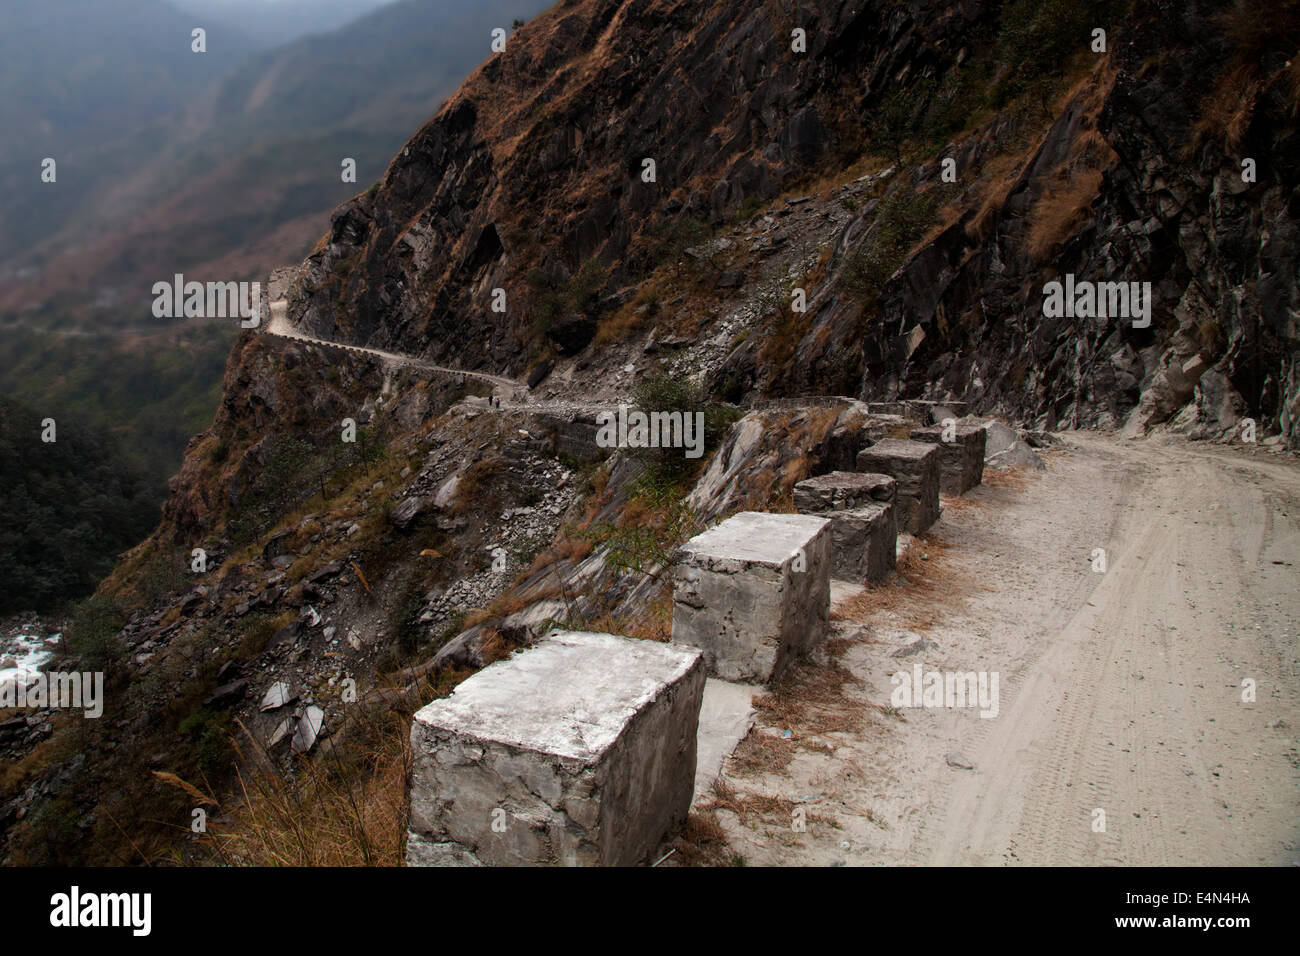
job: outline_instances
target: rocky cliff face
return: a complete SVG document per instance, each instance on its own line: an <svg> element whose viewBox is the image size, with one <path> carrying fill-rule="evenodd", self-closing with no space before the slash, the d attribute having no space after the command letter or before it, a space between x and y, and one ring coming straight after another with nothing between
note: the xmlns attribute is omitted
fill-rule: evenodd
<svg viewBox="0 0 1300 956"><path fill-rule="evenodd" d="M1047 428L1122 426L1136 435L1169 420L1196 437L1224 438L1248 415L1297 444L1297 330L1295 69L1279 47L1261 43L1258 79L1224 76L1238 55L1223 4L1146 5L1108 32L1115 52L1072 94L992 194L940 183L938 162L951 156L960 171L992 166L1017 131L1005 115L960 138L911 171L909 190L952 190L946 228L919 246L881 291L873 309L863 310L834 278L818 294L791 368L775 370L771 378L790 391L831 390L873 399L951 397ZM1127 321L1044 317L1043 286L1067 274L1097 282L1151 282L1155 296L1149 329ZM876 227L878 207L871 205L836 238L840 266ZM1225 144L1212 111L1227 109L1235 124ZM1259 173L1255 182L1242 181L1246 159ZM748 355L733 361L744 372Z"/></svg>
<svg viewBox="0 0 1300 956"><path fill-rule="evenodd" d="M236 719L279 761L298 737L346 748L366 708L399 715L552 621L663 639L670 608L663 569L684 538L736 509L788 510L794 482L851 463L864 401L932 400L1038 427L1178 428L1195 437L1240 441L1242 417L1273 441L1300 445L1296 233L1298 73L1275 26L1300 22L1300 5L1166 4L995 2L572 0L516 30L394 159L379 187L339 207L315 253L270 283L294 325L309 334L529 381L499 409L480 385L253 332L232 353L218 417L194 442L156 535L124 559L100 595L123 611L118 678L137 693L115 696L92 746L117 747L120 767L24 764L5 781L0 821L40 803L88 821L105 858L122 863L170 838L166 829L118 840L122 815L136 805L160 820L189 818L147 789L149 768L191 777L230 766L211 750ZM687 403L716 406L708 453L686 473L595 445L594 411L633 399L647 382ZM1065 279L1151 284L1150 322L1046 315L1044 286ZM12 859L82 859L75 843L41 842L52 826L23 823L9 839ZM343 705L338 688L355 680L362 710ZM207 551L208 570L182 572L196 547ZM265 694L282 683L292 700L262 709ZM1092 29L1106 30L1106 51L1092 49ZM341 443L345 419L357 426L357 442Z"/></svg>
<svg viewBox="0 0 1300 956"><path fill-rule="evenodd" d="M377 194L359 197L337 211L327 242L308 262L298 287L296 318L308 329L463 363L516 372L522 369L537 310L530 271L566 282L591 260L609 268L611 289L647 276L653 231L683 217L719 224L749 202L768 199L861 146L863 105L899 76L940 69L959 56L973 26L989 17L988 4L924 5L918 11L897 3L829 2L791 6L770 3L634 2L586 0L561 3L539 22L511 36L506 51L491 57L393 161ZM508 311L493 314L490 291L506 288ZM806 52L791 53L793 29L806 31ZM645 161L654 162L654 182L645 181Z"/></svg>
<svg viewBox="0 0 1300 956"><path fill-rule="evenodd" d="M880 207L870 201L838 232L827 278L817 289L798 347L774 368L754 369L756 342L732 359L728 373L758 392L855 394L865 398L952 396L1048 427L1122 425L1132 414L1138 432L1196 403L1181 423L1218 437L1246 414L1296 440L1295 75L1282 40L1248 36L1249 5L1234 17L1226 3L1146 4L1127 14L1116 4L1063 24L1084 51L1094 18L1108 37L1087 81L1030 116L1012 106L914 154L888 185L941 203L945 228L918 245L872 302L847 290L841 266L873 235ZM655 262L656 239L676 223L701 221L712 228L818 174L841 170L878 145L892 96L914 97L921 117L937 99L985 111L968 87L1000 80L977 65L1000 45L998 5L850 2L805 5L593 2L563 3L486 63L394 160L377 194L359 197L336 213L329 238L303 268L293 315L315 332L521 375L552 347L572 354L586 347L601 313L622 304L614 293L646 279ZM1093 281L1152 282L1152 326L1043 317L1042 285L1066 273ZM586 304L540 302L538 276L565 284L594 261L605 280ZM587 323L538 314L555 309L586 312ZM984 176L1012 155L1018 162L992 184ZM942 183L940 161L955 159L957 182ZM1214 110L1228 110L1231 130L1214 130ZM806 30L807 52L791 51L794 29ZM1254 159L1257 180L1243 183L1241 161ZM504 313L491 311L497 288L506 292ZM1244 47L1257 72L1240 75ZM645 160L654 160L654 183L642 178Z"/></svg>

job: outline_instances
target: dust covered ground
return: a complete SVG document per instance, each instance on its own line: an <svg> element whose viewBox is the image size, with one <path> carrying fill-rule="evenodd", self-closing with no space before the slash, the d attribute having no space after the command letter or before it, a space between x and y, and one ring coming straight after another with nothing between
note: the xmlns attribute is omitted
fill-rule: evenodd
<svg viewBox="0 0 1300 956"><path fill-rule="evenodd" d="M715 862L779 865L949 864L1280 865L1300 860L1300 758L1297 751L1300 691L1300 465L1295 458L1158 437L1138 442L1092 433L1070 433L1047 457L1047 471L986 476L986 484L946 505L944 516L905 558L896 581L873 590L836 587L835 633L821 658L801 665L777 692L759 698L758 724L734 754L712 799L699 803L682 857L706 844ZM932 671L998 674L997 716L980 717L980 707L892 707L892 674ZM1106 571L1093 570L1098 547L1106 551ZM1254 680L1255 701L1243 701L1246 680Z"/></svg>

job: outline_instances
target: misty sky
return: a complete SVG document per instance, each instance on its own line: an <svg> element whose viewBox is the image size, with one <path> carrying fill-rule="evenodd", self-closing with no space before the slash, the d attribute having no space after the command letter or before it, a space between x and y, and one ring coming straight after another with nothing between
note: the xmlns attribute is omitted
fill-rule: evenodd
<svg viewBox="0 0 1300 956"><path fill-rule="evenodd" d="M302 35L333 30L356 18L387 4L393 0L167 0L174 6L188 13L215 18L273 45L290 41Z"/></svg>

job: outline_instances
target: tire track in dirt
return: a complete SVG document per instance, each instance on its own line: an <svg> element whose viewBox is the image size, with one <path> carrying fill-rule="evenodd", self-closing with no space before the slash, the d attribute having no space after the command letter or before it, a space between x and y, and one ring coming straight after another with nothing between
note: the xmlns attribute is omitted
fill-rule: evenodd
<svg viewBox="0 0 1300 956"><path fill-rule="evenodd" d="M928 861L938 863L986 862L1005 842L1009 859L1030 864L1107 864L1140 865L1281 862L1293 846L1296 828L1295 771L1256 749L1268 735L1266 713L1240 699L1239 679L1222 655L1228 629L1249 619L1253 607L1271 600L1281 611L1294 655L1297 611L1294 586L1289 593L1261 577L1258 557L1276 539L1273 500L1287 499L1233 479L1217 456L1174 445L1149 444L1126 449L1145 466L1131 514L1107 547L1111 565L1087 605L1064 624L994 733L975 757L979 765L997 769L986 780L961 780ZM1277 703L1294 721L1296 700L1283 692L1282 654L1270 651L1269 629L1260 628L1266 639L1255 642L1251 663L1260 683L1278 689ZM1105 810L1106 832L1094 831L1092 813Z"/></svg>
<svg viewBox="0 0 1300 956"><path fill-rule="evenodd" d="M841 634L855 636L841 660L859 682L845 686L846 706L876 709L890 702L890 674L919 662L926 671L1001 671L1000 714L983 720L973 708L912 708L895 718L876 716L857 732L828 734L759 721L760 732L808 741L785 767L762 773L727 773L738 802L779 798L816 808L831 819L793 835L787 826L720 815L732 849L756 864L1280 864L1300 858L1300 639L1300 533L1300 463L1244 449L1198 445L1162 438L1127 443L1109 435L1070 433L1064 450L1050 454L1048 473L1030 476L1019 490L987 483L946 514L934 531L950 545L945 560L958 570L941 602L949 609L924 632L930 649L900 660L891 654L917 635L905 632L914 590L904 586L884 607L841 623ZM1088 566L1093 547L1106 547L1109 567L1100 575ZM1243 703L1241 683L1247 676L1259 682L1256 703ZM974 765L973 771L948 766L944 755L956 751ZM1095 808L1106 811L1105 833L1092 829Z"/></svg>

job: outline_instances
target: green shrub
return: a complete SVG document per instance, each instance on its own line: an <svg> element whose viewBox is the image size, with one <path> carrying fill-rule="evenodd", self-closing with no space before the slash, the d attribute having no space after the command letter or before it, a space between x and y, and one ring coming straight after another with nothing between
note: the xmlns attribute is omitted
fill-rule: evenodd
<svg viewBox="0 0 1300 956"><path fill-rule="evenodd" d="M743 202L736 212L735 217L736 222L741 223L746 222L754 216L765 205L765 201L761 197L755 196L751 196Z"/></svg>
<svg viewBox="0 0 1300 956"><path fill-rule="evenodd" d="M1011 100L1025 96L1045 102L1059 89L1059 82L1072 64L1088 53L1093 28L1105 28L1113 43L1118 14L1129 4L1121 0L1081 3L1076 0L1017 0L1003 5L995 51L996 60L1004 72L993 91L993 105L1001 107Z"/></svg>
<svg viewBox="0 0 1300 956"><path fill-rule="evenodd" d="M103 595L94 595L81 602L76 608L65 630L64 645L68 653L81 658L84 667L93 671L111 671L125 660L125 649L118 636L126 623L126 616L110 597Z"/></svg>
<svg viewBox="0 0 1300 956"><path fill-rule="evenodd" d="M918 192L898 186L878 206L875 219L866 236L847 257L841 273L843 285L860 300L865 310L872 307L885 284L934 222L941 199L938 191Z"/></svg>
<svg viewBox="0 0 1300 956"><path fill-rule="evenodd" d="M658 372L642 380L634 390L634 405L643 412L679 412L684 416L703 412L704 433L703 454L702 458L687 458L681 448L660 448L628 449L629 454L646 462L651 480L670 484L677 483L694 471L720 441L737 416L736 411L713 403L703 388L683 379Z"/></svg>
<svg viewBox="0 0 1300 956"><path fill-rule="evenodd" d="M526 277L531 288L530 315L534 333L545 336L554 322L575 311L590 314L597 312L600 296L609 278L609 269L595 258L585 261L577 272L567 281L540 268L532 269Z"/></svg>
<svg viewBox="0 0 1300 956"><path fill-rule="evenodd" d="M609 278L609 268L594 258L584 262L569 284L569 297L574 309L589 314L598 310L600 296Z"/></svg>
<svg viewBox="0 0 1300 956"><path fill-rule="evenodd" d="M230 742L231 722L227 714L204 707L198 707L182 720L178 727L179 734L187 742L189 754L197 770L206 778L220 777L228 771L234 759L234 751Z"/></svg>
<svg viewBox="0 0 1300 956"><path fill-rule="evenodd" d="M686 503L679 488L648 472L631 487L629 508L639 514L640 518L621 527L609 522L599 522L577 536L606 548L605 563L607 568L618 573L649 573L657 567L662 569L670 566L676 550L689 538L703 530L703 522L698 514Z"/></svg>
<svg viewBox="0 0 1300 956"><path fill-rule="evenodd" d="M707 224L703 220L683 214L674 219L660 221L650 228L650 256L655 265L672 265L675 271L680 275L682 262L686 258L686 250L701 245L711 237L712 232Z"/></svg>

